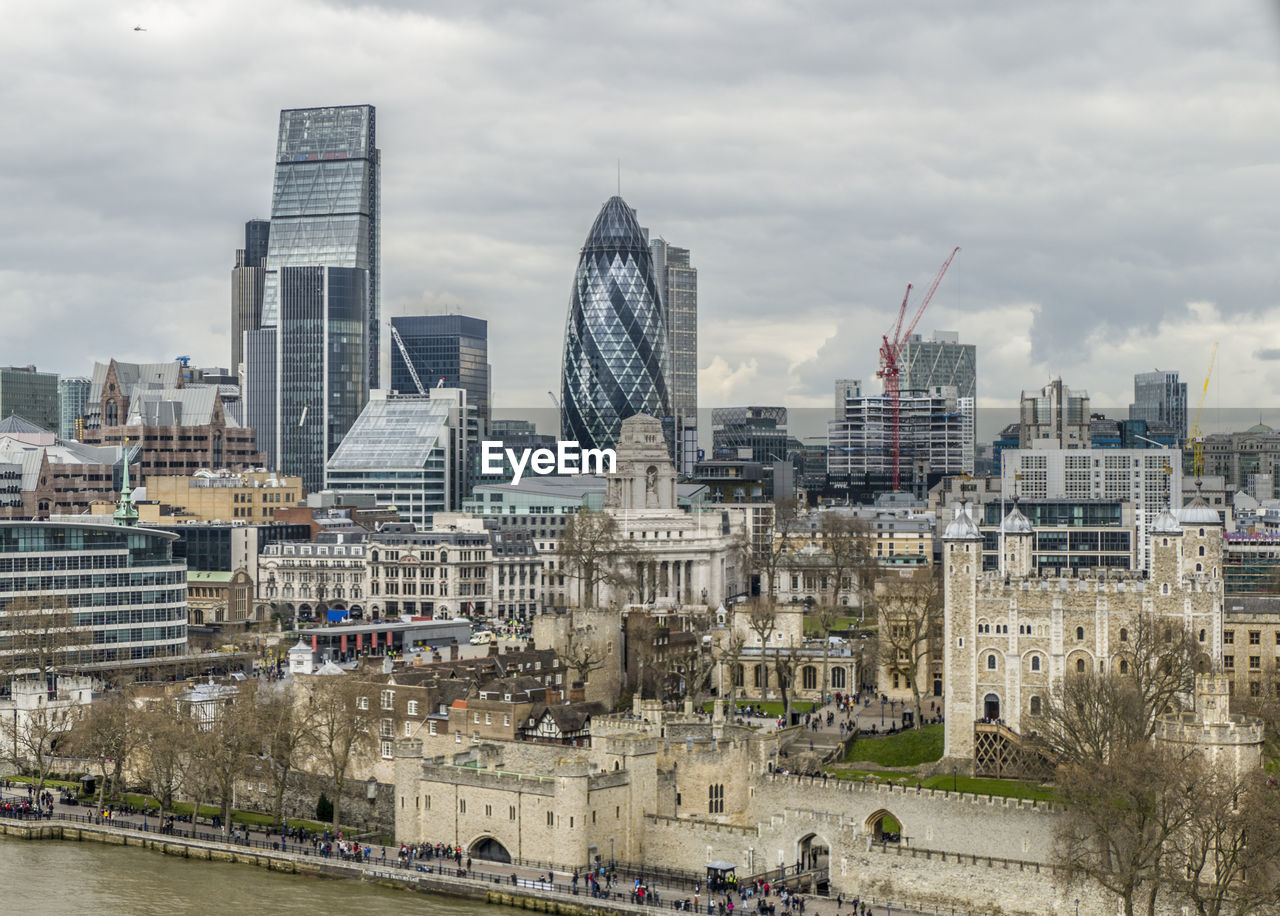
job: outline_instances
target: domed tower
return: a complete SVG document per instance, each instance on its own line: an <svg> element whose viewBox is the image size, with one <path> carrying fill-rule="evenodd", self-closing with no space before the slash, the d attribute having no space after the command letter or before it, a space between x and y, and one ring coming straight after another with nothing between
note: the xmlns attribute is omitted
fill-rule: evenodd
<svg viewBox="0 0 1280 916"><path fill-rule="evenodd" d="M974 754L974 722L977 717L976 682L977 670L975 634L976 624L977 583L982 567L983 535L969 513L968 503L961 503L943 535L944 615L943 651L945 708L944 756L962 763L971 762Z"/></svg>
<svg viewBox="0 0 1280 916"><path fill-rule="evenodd" d="M1177 519L1167 508L1162 509L1153 522L1150 531L1151 542L1150 549L1150 579L1161 593L1168 594L1177 587L1181 579L1181 550L1183 530Z"/></svg>
<svg viewBox="0 0 1280 916"><path fill-rule="evenodd" d="M1002 521L1000 527L1001 547L1000 570L1005 577L1024 578L1031 575L1033 567L1034 530L1030 522L1020 511L1015 500L1012 508Z"/></svg>
<svg viewBox="0 0 1280 916"><path fill-rule="evenodd" d="M1200 493L1200 484L1198 483L1195 497L1177 512L1177 520L1183 531L1183 574L1200 574L1211 580L1221 580L1222 550L1222 522L1218 512L1208 505Z"/></svg>
<svg viewBox="0 0 1280 916"><path fill-rule="evenodd" d="M583 448L613 448L618 440L622 420L641 412L660 418L671 415L668 381L667 332L649 244L632 209L617 195L607 201L594 222L581 251L566 326L561 385L561 436L579 442Z"/></svg>

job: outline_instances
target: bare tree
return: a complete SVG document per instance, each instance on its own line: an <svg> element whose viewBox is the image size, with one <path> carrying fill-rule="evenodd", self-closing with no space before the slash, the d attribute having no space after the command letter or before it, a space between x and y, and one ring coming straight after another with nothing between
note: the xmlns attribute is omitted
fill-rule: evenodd
<svg viewBox="0 0 1280 916"><path fill-rule="evenodd" d="M730 668L729 677L729 692L730 710L735 709L738 697L740 675L745 681L745 675L742 670L743 649L745 645L745 634L735 628L731 628L719 650L722 663L727 662ZM720 680L723 682L723 673Z"/></svg>
<svg viewBox="0 0 1280 916"><path fill-rule="evenodd" d="M137 733L137 757L135 771L149 793L159 803L161 819L172 810L175 798L182 783L183 763L186 757L185 750L192 723L173 701L157 700L144 706L134 720Z"/></svg>
<svg viewBox="0 0 1280 916"><path fill-rule="evenodd" d="M199 760L193 762L201 771L200 780L208 793L208 797L218 805L222 831L225 836L230 829L236 782L250 772L249 764L251 757L261 746L256 708L252 696L238 695L235 699L220 706L211 721L201 723L194 736L193 747L199 754Z"/></svg>
<svg viewBox="0 0 1280 916"><path fill-rule="evenodd" d="M825 554L829 559L829 569L832 579L830 607L840 609L840 597L846 587L861 593L860 574L862 567L868 564L875 565L874 548L875 539L869 523L864 519L835 511L825 511L820 517L819 527Z"/></svg>
<svg viewBox="0 0 1280 916"><path fill-rule="evenodd" d="M1134 620L1133 629L1123 628L1118 651L1108 672L1069 672L1053 690L1045 710L1044 727L1038 738L1059 759L1073 763L1104 762L1116 750L1153 737L1159 717L1177 705L1179 697L1192 693L1197 666L1203 662L1199 648L1191 633L1181 624L1142 614Z"/></svg>
<svg viewBox="0 0 1280 916"><path fill-rule="evenodd" d="M776 598L778 575L792 562L791 551L793 534L800 504L796 498L783 498L774 500L774 511L773 530L766 546L755 552L757 568L768 584L761 599L772 604Z"/></svg>
<svg viewBox="0 0 1280 916"><path fill-rule="evenodd" d="M9 740L5 742L4 756L15 768L29 772L37 794L42 791L60 750L60 744L70 733L78 713L78 707L69 702L50 699L49 692L43 682L32 680L16 681L13 688L15 705L13 721L9 725ZM19 693L26 695L20 700Z"/></svg>
<svg viewBox="0 0 1280 916"><path fill-rule="evenodd" d="M17 596L2 607L4 612L0 619L0 671L6 680L22 678L43 680L51 689L55 669L67 661L77 639L74 614L70 609L65 595Z"/></svg>
<svg viewBox="0 0 1280 916"><path fill-rule="evenodd" d="M320 763L334 793L332 823L335 829L339 826L343 793L350 778L353 761L359 752L371 747L374 740L368 717L358 712L358 698L373 687L358 681L351 675L316 676L311 687L308 715L313 724L309 744L312 753Z"/></svg>
<svg viewBox="0 0 1280 916"><path fill-rule="evenodd" d="M272 814L277 821L282 822L284 817L284 796L291 778L299 769L305 759L307 739L312 729L309 704L297 700L289 682L277 682L276 685L259 687L256 697L256 732L261 744L260 750L268 764L273 793Z"/></svg>
<svg viewBox="0 0 1280 916"><path fill-rule="evenodd" d="M880 661L888 673L905 680L912 693L916 729L922 725L922 695L919 680L928 676L928 667L931 655L936 649L936 637L942 623L942 592L940 579L932 570L922 569L908 579L886 580L878 600L881 623L878 635Z"/></svg>
<svg viewBox="0 0 1280 916"><path fill-rule="evenodd" d="M1058 793L1065 806L1058 823L1054 858L1062 879L1072 882L1085 878L1093 881L1120 897L1126 916L1134 916L1145 897L1147 913L1154 916L1156 899L1164 878L1167 853L1173 840L1192 821L1199 769L1188 755L1145 740L1116 750L1106 763L1070 764L1059 772Z"/></svg>
<svg viewBox="0 0 1280 916"><path fill-rule="evenodd" d="M556 554L560 571L577 579L577 606L595 607L598 603L599 590L604 585L614 592L627 588L633 579L630 568L634 557L634 551L622 536L616 519L609 514L583 509L578 514L570 516L557 541Z"/></svg>
<svg viewBox="0 0 1280 916"><path fill-rule="evenodd" d="M576 673L577 679L585 684L592 672L603 668L608 661L608 653L603 647L593 644L584 630L570 624L568 636L560 654L566 665Z"/></svg>
<svg viewBox="0 0 1280 916"><path fill-rule="evenodd" d="M1201 758L1192 762L1195 789L1185 826L1171 835L1165 866L1166 881L1203 916L1220 916L1228 912L1257 914L1277 911L1280 902L1280 795L1260 769L1240 775L1229 766L1214 766Z"/></svg>
<svg viewBox="0 0 1280 916"><path fill-rule="evenodd" d="M98 770L99 778L98 807L101 808L108 796L108 783L111 797L117 796L123 787L123 777L126 767L131 766L141 736L137 721L139 711L129 696L123 691L115 691L79 708L69 737L70 749L78 756L93 760Z"/></svg>

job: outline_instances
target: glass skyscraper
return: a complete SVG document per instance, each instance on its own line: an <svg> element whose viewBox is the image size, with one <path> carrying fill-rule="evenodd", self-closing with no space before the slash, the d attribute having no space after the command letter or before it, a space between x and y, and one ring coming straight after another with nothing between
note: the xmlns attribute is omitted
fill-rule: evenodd
<svg viewBox="0 0 1280 916"><path fill-rule="evenodd" d="M1149 424L1164 424L1170 427L1180 442L1185 441L1187 436L1187 384L1179 381L1179 371L1156 371L1134 374L1134 401L1129 408L1130 420L1145 420Z"/></svg>
<svg viewBox="0 0 1280 916"><path fill-rule="evenodd" d="M668 381L669 364L667 330L649 243L632 209L618 195L605 202L582 247L566 324L561 391L561 438L576 440L585 448L612 448L616 444L623 420L641 411L663 419L671 415L672 405Z"/></svg>
<svg viewBox="0 0 1280 916"><path fill-rule="evenodd" d="M264 266L267 255L270 225L268 220L257 219L248 221L245 226L245 247L236 251L232 277L232 336L231 369L233 375L241 370L244 359L243 348L245 332L258 330L261 326L264 291Z"/></svg>
<svg viewBox="0 0 1280 916"><path fill-rule="evenodd" d="M390 324L395 330L422 385L429 390L442 382L446 388L460 388L466 391L468 402L487 423L490 417L491 380L487 344L487 320L462 315L421 316L391 317ZM393 341L390 352L391 389L401 394L417 394L417 389L399 345Z"/></svg>
<svg viewBox="0 0 1280 916"><path fill-rule="evenodd" d="M86 413L91 385L90 379L82 377L60 378L58 385L60 415L58 437L65 440L78 439L80 431L78 424Z"/></svg>
<svg viewBox="0 0 1280 916"><path fill-rule="evenodd" d="M262 313L262 327L277 326L281 306L280 269L287 267L337 267L368 271L367 387L379 387L380 245L380 151L376 146L376 122L374 105L337 107L283 110L280 117Z"/></svg>
<svg viewBox="0 0 1280 916"><path fill-rule="evenodd" d="M662 295L664 319L667 329L668 353L670 363L668 377L674 415L670 425L673 431L678 424L680 431L672 437L675 444L673 456L678 472L683 475L692 474L697 452L697 309L698 303L697 268L691 265L689 250L670 245L663 237L651 240L655 274Z"/></svg>

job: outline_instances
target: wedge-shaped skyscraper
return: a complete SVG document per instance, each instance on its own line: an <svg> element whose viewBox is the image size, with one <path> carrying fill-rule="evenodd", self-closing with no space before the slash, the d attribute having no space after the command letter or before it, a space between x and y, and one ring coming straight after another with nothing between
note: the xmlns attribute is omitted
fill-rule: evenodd
<svg viewBox="0 0 1280 916"><path fill-rule="evenodd" d="M649 244L633 210L617 195L607 201L595 221L582 248L567 320L562 370L561 438L576 440L585 448L614 448L620 432L622 420L641 412L664 418L672 413L668 382L667 332Z"/></svg>

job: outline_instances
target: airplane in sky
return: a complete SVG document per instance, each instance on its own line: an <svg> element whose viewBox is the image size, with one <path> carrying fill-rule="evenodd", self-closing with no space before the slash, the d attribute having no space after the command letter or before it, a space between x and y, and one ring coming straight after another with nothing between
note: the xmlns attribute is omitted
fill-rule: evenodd
<svg viewBox="0 0 1280 916"><path fill-rule="evenodd" d="M146 31L148 30L139 25L137 25L132 29L136 32Z"/></svg>

